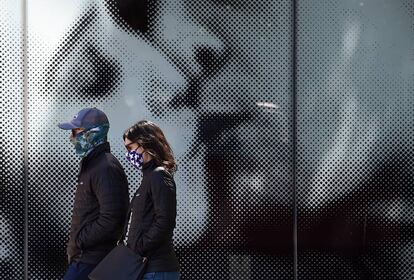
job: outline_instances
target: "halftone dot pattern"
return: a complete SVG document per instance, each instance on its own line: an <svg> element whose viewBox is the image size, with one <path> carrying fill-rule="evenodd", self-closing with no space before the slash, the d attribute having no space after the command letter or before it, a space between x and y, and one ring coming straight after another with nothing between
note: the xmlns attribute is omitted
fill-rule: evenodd
<svg viewBox="0 0 414 280"><path fill-rule="evenodd" d="M69 133L56 128L57 123L71 119L81 108L95 106L106 112L111 123L109 135L112 151L125 167L132 196L139 184L141 174L125 160L121 134L128 126L141 119L151 119L161 126L173 148L178 164L176 175L178 207L175 244L183 279L293 279L292 114L292 30L293 14L291 1L222 1L216 0L124 1L109 0L105 1L77 1L77 16L63 33L55 34L61 38L52 53L45 51L47 44L36 37L36 26L29 26L29 108L28 147L23 147L22 35L19 4L8 1L1 3L0 87L2 92L0 107L3 113L0 126L5 132L0 140L2 145L0 230L6 237L0 245L0 275L6 279L20 279L24 270L24 168L22 150L29 150L28 172L29 279L61 279L67 267L65 254L79 162L69 141ZM410 279L414 270L413 259L413 117L414 4L410 0L320 1L297 0L297 115L298 279ZM36 23L36 10L29 7L28 12L29 22Z"/></svg>
<svg viewBox="0 0 414 280"><path fill-rule="evenodd" d="M160 118L170 117L177 118L182 111L190 110L194 112L193 126L197 127L196 138L203 147L205 169L204 174L207 180L208 203L209 209L207 226L199 242L188 246L176 241L179 257L183 267L183 276L187 279L252 279L261 275L261 279L293 278L292 237L292 221L291 148L291 85L291 26L292 14L290 1L281 1L274 3L259 1L244 2L230 1L160 1L156 6L153 27L147 31L149 40L155 45L187 81L175 94L164 89L162 85L155 85L156 91L150 93L148 108ZM190 156L185 163L190 165L192 161ZM187 224L191 236L191 224ZM167 94L157 95L161 91ZM200 151L194 146L194 152Z"/></svg>
<svg viewBox="0 0 414 280"><path fill-rule="evenodd" d="M410 1L306 1L298 0L297 45L298 147L297 165L298 213L298 279L407 279L412 278L412 256L413 218L412 206L413 162L412 158L413 144L414 72L412 67L414 58L413 14Z"/></svg>
<svg viewBox="0 0 414 280"><path fill-rule="evenodd" d="M106 56L102 55L99 50L87 42L95 39L84 36L86 31L92 27L98 17L97 10L91 6L79 4L79 17L74 19L66 34L61 34L62 39L52 56L38 50L43 47L31 33L31 26L29 26L29 143L29 197L28 201L29 207L28 221L29 225L29 279L61 279L67 267L66 250L77 177L80 159L76 157L69 140L70 131L64 131L57 128L58 123L70 120L81 108L94 106L100 108L105 107L101 105L110 97L119 80L120 71L116 63ZM36 21L31 17L29 5L29 20ZM115 47L108 42L109 47Z"/></svg>
<svg viewBox="0 0 414 280"><path fill-rule="evenodd" d="M0 240L0 279L22 279L24 275L24 265L25 207L24 188L25 184L24 177L24 131L23 106L24 102L23 75L23 30L22 5L21 1L0 1L0 91L0 110L1 114L0 123L1 134L0 139L0 228L1 235Z"/></svg>
<svg viewBox="0 0 414 280"><path fill-rule="evenodd" d="M124 129L140 119L151 119L161 126L173 148L178 164L176 175L178 207L175 245L182 269L182 279L291 279L293 275L292 231L293 227L291 152L292 135L291 104L292 79L291 75L292 23L291 1L253 1L246 3L231 1L109 1L79 4L79 14L62 38L52 56L39 51L43 46L34 37L29 46L30 97L29 102L29 141L32 147L29 152L29 212L29 275L31 279L60 279L66 269L65 248L70 223L78 161L68 139L68 133L56 129L56 123L69 119L84 106L95 106L107 113L111 124L109 138L113 152L124 166L130 183L130 195L139 187L140 173L127 162L121 136Z"/></svg>

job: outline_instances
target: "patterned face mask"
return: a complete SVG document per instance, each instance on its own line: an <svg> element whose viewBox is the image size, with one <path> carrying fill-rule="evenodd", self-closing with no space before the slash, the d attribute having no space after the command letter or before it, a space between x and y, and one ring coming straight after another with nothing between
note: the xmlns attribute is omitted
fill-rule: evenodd
<svg viewBox="0 0 414 280"><path fill-rule="evenodd" d="M100 126L78 133L75 137L71 136L71 141L75 148L76 155L82 158L86 156L97 146L107 141L107 135L109 128L109 124L104 125Z"/></svg>
<svg viewBox="0 0 414 280"><path fill-rule="evenodd" d="M139 153L134 150L135 151L130 151L126 152L126 158L130 163L134 165L134 167L140 170L142 169L143 161L143 155Z"/></svg>

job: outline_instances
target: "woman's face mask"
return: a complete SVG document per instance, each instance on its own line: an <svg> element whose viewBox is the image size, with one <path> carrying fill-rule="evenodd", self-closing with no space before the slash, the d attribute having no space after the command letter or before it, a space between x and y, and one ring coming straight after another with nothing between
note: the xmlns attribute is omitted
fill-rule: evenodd
<svg viewBox="0 0 414 280"><path fill-rule="evenodd" d="M142 168L143 162L143 154L139 153L135 150L131 150L133 151L129 151L125 153L127 161L129 161L133 166L139 170L143 169Z"/></svg>

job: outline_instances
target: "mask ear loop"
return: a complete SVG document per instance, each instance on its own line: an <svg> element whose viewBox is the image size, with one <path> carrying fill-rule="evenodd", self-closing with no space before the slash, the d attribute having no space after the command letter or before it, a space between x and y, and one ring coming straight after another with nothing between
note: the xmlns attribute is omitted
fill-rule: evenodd
<svg viewBox="0 0 414 280"><path fill-rule="evenodd" d="M144 153L146 153L150 155L155 158L157 157L156 154L152 153L152 152L145 149L144 150L141 154L144 155ZM138 146L134 151L140 147L144 148L143 145L142 145L136 140L140 139L138 138L134 141Z"/></svg>
<svg viewBox="0 0 414 280"><path fill-rule="evenodd" d="M146 153L152 156L152 157L156 157L157 156L153 153L149 151L146 151L145 149L144 153Z"/></svg>

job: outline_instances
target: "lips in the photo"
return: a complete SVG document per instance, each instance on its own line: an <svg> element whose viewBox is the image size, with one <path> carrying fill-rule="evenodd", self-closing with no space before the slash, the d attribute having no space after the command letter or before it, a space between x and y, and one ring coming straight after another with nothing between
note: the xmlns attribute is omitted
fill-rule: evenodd
<svg viewBox="0 0 414 280"><path fill-rule="evenodd" d="M198 118L197 125L197 129L199 132L198 137L198 141L205 143L208 146L215 148L217 152L221 152L219 146L227 145L226 143L222 143L219 138L223 132L235 129L239 125L244 122L250 121L255 115L251 112L240 112L236 113L224 112L213 112L211 113L207 113L201 114Z"/></svg>

